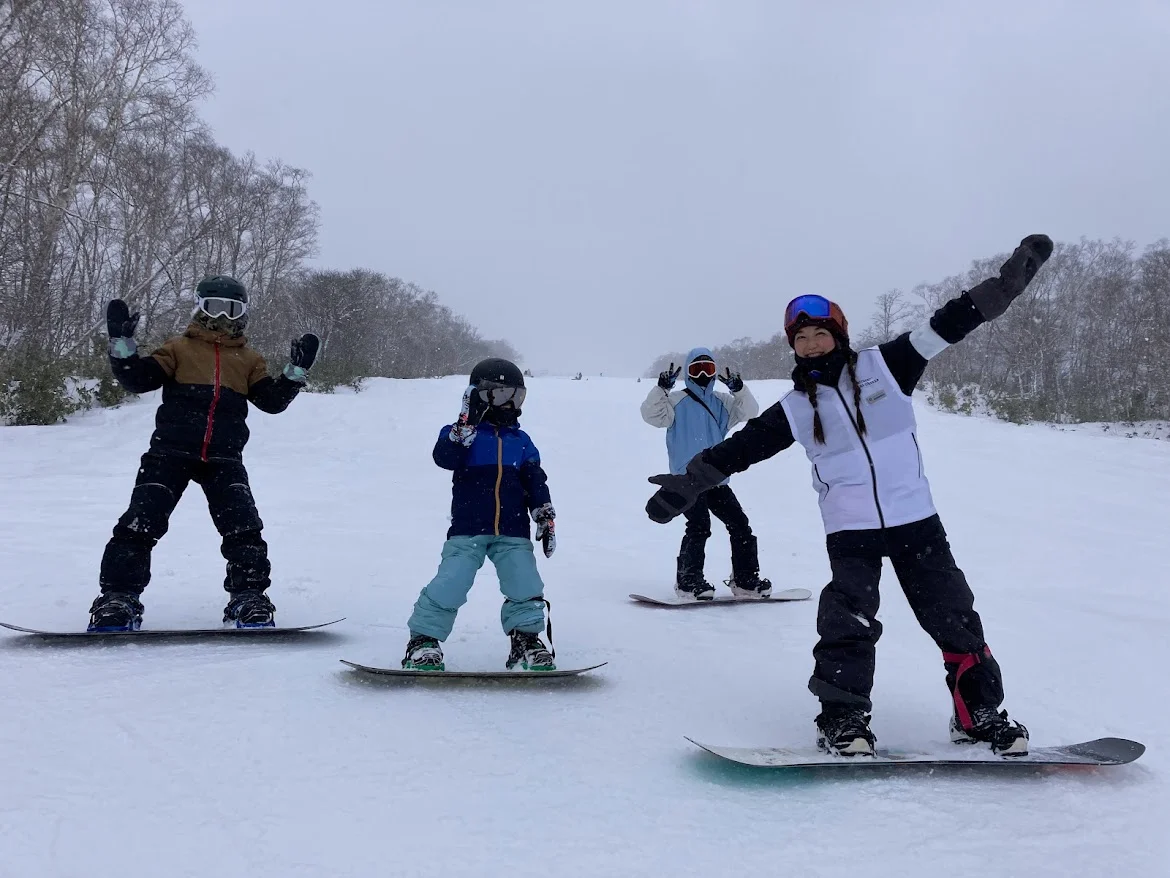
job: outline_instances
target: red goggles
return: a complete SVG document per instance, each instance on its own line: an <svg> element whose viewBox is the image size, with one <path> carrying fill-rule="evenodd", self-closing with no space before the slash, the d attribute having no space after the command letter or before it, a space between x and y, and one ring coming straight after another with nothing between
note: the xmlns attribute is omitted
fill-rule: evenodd
<svg viewBox="0 0 1170 878"><path fill-rule="evenodd" d="M689 364L687 368L687 373L689 377L696 379L702 376L713 378L716 374L716 364L711 360L696 360Z"/></svg>

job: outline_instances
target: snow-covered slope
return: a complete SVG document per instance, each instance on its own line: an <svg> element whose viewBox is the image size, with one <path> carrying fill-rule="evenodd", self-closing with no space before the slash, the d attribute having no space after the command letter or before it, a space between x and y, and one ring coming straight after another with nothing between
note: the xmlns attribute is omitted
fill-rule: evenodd
<svg viewBox="0 0 1170 878"><path fill-rule="evenodd" d="M434 571L447 524L449 477L429 460L437 430L458 411L461 379L423 381L374 381L365 393L303 396L282 416L253 415L247 459L273 559L278 621L290 624L348 617L327 636L279 643L261 640L56 646L0 635L0 876L591 876L1158 876L1170 874L1164 814L1170 804L1167 657L1170 603L1164 560L1170 540L1170 443L1009 425L919 409L925 461L939 507L1006 677L1009 712L1029 725L1035 746L1116 734L1145 741L1150 750L1132 767L1056 773L980 771L843 775L740 770L699 752L681 736L732 745L811 744L817 703L807 691L817 602L670 612L629 603L629 591L669 592L682 524L655 526L644 515L648 475L664 470L663 434L640 421L638 404L651 385L626 379L533 379L523 422L542 452L558 514L559 551L538 561L547 581L559 664L610 663L566 686L383 684L344 669L338 658L397 665L413 600ZM0 429L0 619L41 627L84 627L104 541L125 504L151 429L157 394L116 410L91 413L61 427ZM884 745L945 748L949 704L937 649L918 629L887 566L875 697L874 730ZM778 587L821 588L829 576L821 528L803 454L795 448L732 480L761 538L764 571ZM217 538L200 492L192 488L155 554L154 581L145 596L147 626L218 624L225 597ZM506 655L495 576L486 566L446 648L449 668L500 668ZM708 578L728 576L726 535L717 529L709 548ZM766 407L784 390L782 381L752 385Z"/></svg>

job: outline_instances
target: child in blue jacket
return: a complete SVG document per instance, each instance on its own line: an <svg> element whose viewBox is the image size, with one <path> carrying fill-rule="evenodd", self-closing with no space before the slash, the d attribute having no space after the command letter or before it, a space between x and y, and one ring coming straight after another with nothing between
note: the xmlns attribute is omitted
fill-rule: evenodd
<svg viewBox="0 0 1170 878"><path fill-rule="evenodd" d="M536 538L542 541L546 558L555 551L554 512L537 448L517 423L526 392L521 370L507 359L491 358L478 363L472 371L458 422L443 427L433 450L434 463L453 472L451 523L436 576L422 589L409 620L410 635L402 668L442 671L445 663L439 643L447 639L481 565L489 558L495 565L504 599L501 614L502 628L512 641L506 667L534 671L555 670L554 656L538 636L545 626L544 586L537 568L528 517L537 523Z"/></svg>

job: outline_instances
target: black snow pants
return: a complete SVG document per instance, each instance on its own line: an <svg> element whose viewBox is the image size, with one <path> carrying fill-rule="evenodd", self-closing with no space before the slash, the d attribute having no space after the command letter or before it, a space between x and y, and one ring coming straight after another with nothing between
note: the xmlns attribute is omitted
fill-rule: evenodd
<svg viewBox="0 0 1170 878"><path fill-rule="evenodd" d="M148 452L142 457L129 507L119 520L105 549L100 568L100 591L140 594L150 581L151 551L167 530L170 517L188 484L193 481L202 486L215 527L222 537L221 552L228 564L224 587L229 592L266 589L270 584L270 566L266 544L261 537L262 525L251 492L243 461L199 460Z"/></svg>
<svg viewBox="0 0 1170 878"><path fill-rule="evenodd" d="M686 526L677 562L678 583L691 584L703 581L706 543L711 534L711 518L712 514L726 526L730 542L732 573L737 582L753 582L759 574L757 541L751 530L748 518L729 485L720 485L703 493L695 504L685 512Z"/></svg>
<svg viewBox="0 0 1170 878"><path fill-rule="evenodd" d="M827 544L833 578L820 595L818 622L819 641L814 649L815 669L808 688L824 703L858 706L867 711L873 709L870 698L875 666L875 647L883 628L875 617L879 608L879 583L883 556L889 557L903 591L921 626L942 651L947 684L961 725L970 726L969 710L978 706L998 708L1004 698L1000 670L985 641L980 617L973 607L973 595L961 570L957 567L938 515L920 521L883 530L841 531L828 535Z"/></svg>

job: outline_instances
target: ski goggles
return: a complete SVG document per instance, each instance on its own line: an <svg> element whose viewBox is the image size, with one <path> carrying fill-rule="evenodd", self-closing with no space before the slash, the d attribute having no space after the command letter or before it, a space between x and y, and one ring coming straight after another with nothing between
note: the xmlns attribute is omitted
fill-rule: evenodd
<svg viewBox="0 0 1170 878"><path fill-rule="evenodd" d="M477 388L479 398L490 406L495 407L501 407L511 401L517 409L522 406L526 396L526 388L499 384L492 382L480 382Z"/></svg>
<svg viewBox="0 0 1170 878"><path fill-rule="evenodd" d="M712 379L716 374L717 369L715 363L711 360L695 360L687 366L687 373L690 378L695 379L705 376Z"/></svg>
<svg viewBox="0 0 1170 878"><path fill-rule="evenodd" d="M247 303L234 299L219 297L199 297L197 304L198 310L213 318L224 316L231 320L240 319L247 311Z"/></svg>
<svg viewBox="0 0 1170 878"><path fill-rule="evenodd" d="M835 324L843 332L847 332L847 323L842 310L837 304L823 297L816 295L801 295L789 302L785 312L784 324L786 330L790 331L801 318L819 321L829 321Z"/></svg>

